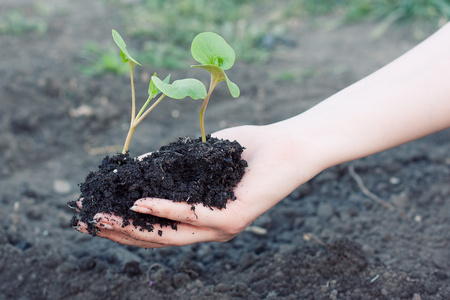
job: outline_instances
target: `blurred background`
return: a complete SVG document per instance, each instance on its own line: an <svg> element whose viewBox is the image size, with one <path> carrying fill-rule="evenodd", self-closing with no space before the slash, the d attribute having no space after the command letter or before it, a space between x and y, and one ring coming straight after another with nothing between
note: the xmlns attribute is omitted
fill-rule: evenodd
<svg viewBox="0 0 450 300"><path fill-rule="evenodd" d="M203 31L219 32L236 50L240 61L251 63L262 63L270 59L271 50L279 43L288 45L293 41L286 37L291 29L301 20L307 20L319 27L330 29L337 26L360 22L374 22L378 24L371 34L371 38L378 38L389 30L396 30L399 26L412 28L414 36L421 40L429 31L445 24L450 17L450 1L442 0L345 0L331 1L283 0L276 3L267 0L219 1L193 0L169 1L157 0L102 0L88 5L80 1L92 13L101 7L106 10L108 20L121 29L123 35L133 42L134 50L141 61L153 67L176 68L184 67L190 55L187 50L194 36ZM53 25L51 20L59 16L61 22L73 9L72 5L64 1L49 1L3 0L0 16L0 34L10 36L33 35L44 36L51 33ZM85 75L101 74L105 72L122 73L127 70L117 58L116 50L111 43L103 43L97 39L78 44L81 56L85 61L78 66ZM89 30L84 33L89 36ZM103 18L99 15L99 21Z"/></svg>

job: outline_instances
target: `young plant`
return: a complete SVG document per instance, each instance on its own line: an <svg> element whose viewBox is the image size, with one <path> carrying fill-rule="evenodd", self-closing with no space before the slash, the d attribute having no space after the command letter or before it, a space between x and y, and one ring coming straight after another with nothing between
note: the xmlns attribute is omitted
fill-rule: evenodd
<svg viewBox="0 0 450 300"><path fill-rule="evenodd" d="M159 79L156 75L156 72L151 78L148 91L148 98L138 113L136 115L136 109L135 92L133 74L133 69L135 65L141 65L128 52L125 42L117 31L112 30L112 35L116 44L120 49L120 54L124 63L129 63L130 68L131 94L132 106L130 127L126 138L122 152L124 154L128 151L131 139L132 136L136 128L142 121L161 101L166 96L175 99L182 99L186 97L190 97L195 100L200 99L205 99L207 95L206 89L202 82L196 79L189 78L175 81L169 85L170 75L163 80ZM153 98L157 97L160 93L161 94L155 102L148 108L147 107Z"/></svg>
<svg viewBox="0 0 450 300"><path fill-rule="evenodd" d="M191 46L191 52L194 59L202 65L193 65L192 67L204 69L208 71L211 75L209 89L201 107L200 114L200 125L202 137L202 141L206 143L206 137L204 125L204 114L211 95L218 83L225 81L233 98L237 98L240 93L238 86L230 80L224 72L233 66L235 59L235 53L231 46L220 36L211 32L204 32L197 35L194 39Z"/></svg>

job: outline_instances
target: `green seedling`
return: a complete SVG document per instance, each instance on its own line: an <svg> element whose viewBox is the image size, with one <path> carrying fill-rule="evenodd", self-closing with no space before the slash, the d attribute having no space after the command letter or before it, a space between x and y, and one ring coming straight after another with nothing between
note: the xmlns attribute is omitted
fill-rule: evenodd
<svg viewBox="0 0 450 300"><path fill-rule="evenodd" d="M126 138L122 152L124 154L128 151L131 139L132 136L136 128L149 113L167 96L174 99L182 99L186 97L189 97L195 100L201 99L205 99L207 96L206 88L199 80L190 78L178 80L169 85L170 75L163 80L159 79L156 75L156 72L151 78L149 85L147 100L136 115L135 87L134 86L133 69L135 65L140 65L140 63L129 54L124 41L118 32L112 29L112 35L115 42L120 49L120 53L123 63L128 63L130 68L131 94L132 106L130 127ZM153 103L150 107L146 108L156 96L160 95Z"/></svg>
<svg viewBox="0 0 450 300"><path fill-rule="evenodd" d="M237 98L240 93L238 86L230 80L224 72L233 66L235 59L235 53L233 49L223 38L216 34L211 32L205 32L197 35L194 39L191 46L191 52L194 59L202 65L193 65L192 67L204 69L208 71L211 75L209 89L201 107L200 114L200 125L202 137L202 141L206 143L206 137L204 125L204 114L211 95L218 83L225 81L233 98Z"/></svg>

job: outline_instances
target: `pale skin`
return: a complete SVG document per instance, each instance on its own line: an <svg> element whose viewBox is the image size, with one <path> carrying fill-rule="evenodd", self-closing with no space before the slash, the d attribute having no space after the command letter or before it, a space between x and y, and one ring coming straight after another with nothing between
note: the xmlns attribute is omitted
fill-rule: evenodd
<svg viewBox="0 0 450 300"><path fill-rule="evenodd" d="M379 70L328 98L302 114L280 122L263 126L241 126L216 132L213 136L237 141L246 148L242 157L248 161L248 167L242 180L235 189L236 200L228 203L226 209L220 210L197 205L194 214L190 204L152 198L138 199L132 209L136 212L155 215L179 222L177 231L167 227L159 228L153 232L140 231L131 225L122 228L122 219L116 216L100 213L93 218L101 221L96 225L100 230L97 235L124 244L147 248L157 248L212 241L225 242L239 234L257 218L287 196L296 188L329 167L373 154L408 142L450 127L450 25L448 24L413 49ZM80 223L78 230L87 234L86 224ZM162 229L162 237L156 232Z"/></svg>

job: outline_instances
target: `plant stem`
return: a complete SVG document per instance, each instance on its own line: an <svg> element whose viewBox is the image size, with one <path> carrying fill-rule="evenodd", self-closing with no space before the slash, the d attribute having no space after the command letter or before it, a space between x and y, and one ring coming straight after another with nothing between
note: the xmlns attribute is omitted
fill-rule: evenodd
<svg viewBox="0 0 450 300"><path fill-rule="evenodd" d="M211 74L210 84L208 92L202 104L200 112L200 126L202 138L202 142L206 142L206 137L204 125L204 114L211 95L216 86L219 82L219 76L214 76Z"/></svg>
<svg viewBox="0 0 450 300"><path fill-rule="evenodd" d="M140 118L140 117L144 111L147 106L150 102L152 98L149 96L146 101L144 105L143 105L138 113L135 117L135 120Z"/></svg>
<svg viewBox="0 0 450 300"><path fill-rule="evenodd" d="M138 114L134 119L133 117L133 121L130 125L130 126L124 145L122 152L124 154L127 152L130 144L131 138L136 128L142 121L156 106L156 105L167 95L163 94L142 114L142 112L148 104L150 100L150 98L147 99L147 101L142 108Z"/></svg>
<svg viewBox="0 0 450 300"><path fill-rule="evenodd" d="M134 64L130 59L129 63L130 67L130 77L131 85L132 105L130 127L126 138L122 152L124 155L128 150L131 138L136 127L134 126L133 126L135 119L135 92L134 83L133 70Z"/></svg>
<svg viewBox="0 0 450 300"><path fill-rule="evenodd" d="M128 150L130 144L131 138L133 134L136 127L132 125L131 124L126 138L122 152L122 154L125 154Z"/></svg>
<svg viewBox="0 0 450 300"><path fill-rule="evenodd" d="M147 109L142 115L143 116L138 117L138 119L134 121L134 127L136 127L156 106L156 105L167 95L163 94L152 104L152 106Z"/></svg>
<svg viewBox="0 0 450 300"><path fill-rule="evenodd" d="M130 67L130 77L131 85L132 103L132 107L130 127L133 123L135 118L135 92L134 83L133 70L134 64L131 60L129 61Z"/></svg>

